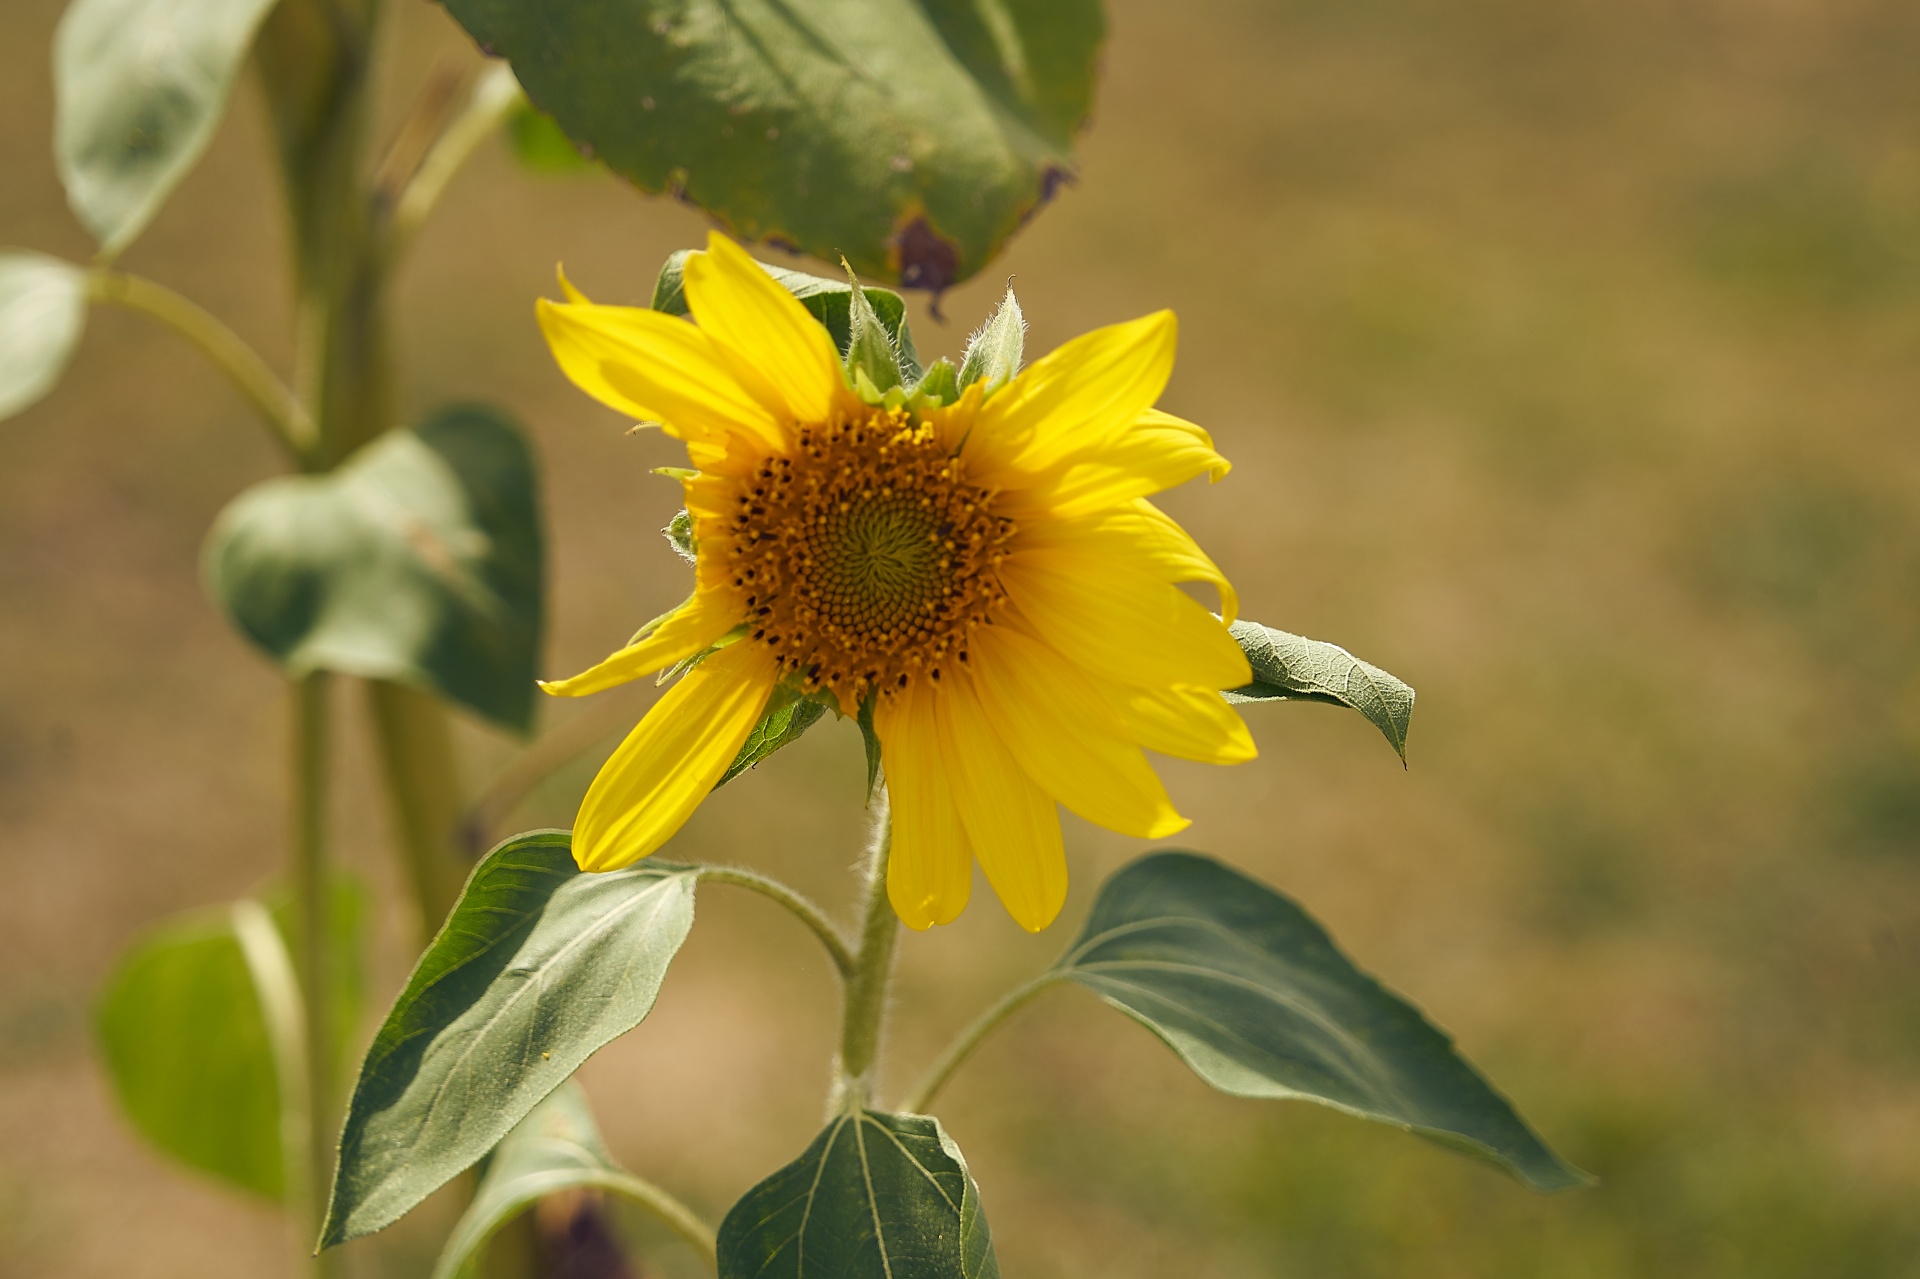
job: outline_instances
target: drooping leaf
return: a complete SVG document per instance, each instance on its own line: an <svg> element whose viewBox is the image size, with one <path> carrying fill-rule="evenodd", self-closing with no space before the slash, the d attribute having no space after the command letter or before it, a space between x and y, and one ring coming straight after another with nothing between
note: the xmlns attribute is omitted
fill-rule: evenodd
<svg viewBox="0 0 1920 1279"><path fill-rule="evenodd" d="M990 391L1011 380L1018 372L1022 363L1025 329L1024 316L1010 288L993 315L970 339L957 379L958 386L963 389L976 381L985 380L985 390Z"/></svg>
<svg viewBox="0 0 1920 1279"><path fill-rule="evenodd" d="M715 784L717 789L775 752L797 740L823 716L827 709L823 703L800 695L793 689L781 688L776 691L768 709L751 731L733 761Z"/></svg>
<svg viewBox="0 0 1920 1279"><path fill-rule="evenodd" d="M1246 654L1254 675L1254 682L1226 693L1227 701L1239 703L1285 700L1316 701L1356 709L1380 730L1404 761L1415 690L1390 674L1356 658L1339 646L1284 632L1239 619L1229 629Z"/></svg>
<svg viewBox="0 0 1920 1279"><path fill-rule="evenodd" d="M851 307L852 293L851 283L789 270L763 262L760 266L804 305L828 330L838 350L846 354L852 341ZM908 323L904 298L889 289L864 285L862 292L892 344L902 373L910 382L920 376L918 356ZM651 305L652 309L679 316L691 315L684 291L683 267L690 250L680 250L669 256L658 275Z"/></svg>
<svg viewBox="0 0 1920 1279"><path fill-rule="evenodd" d="M1562 1161L1421 1013L1354 966L1316 922L1288 898L1207 856L1172 850L1149 855L1124 868L1103 886L1081 935L1057 966L1063 976L1085 986L1164 1040L1207 1084L1243 1097L1304 1099L1412 1131L1444 1145L1491 1160L1537 1191L1582 1185L1586 1177Z"/></svg>
<svg viewBox="0 0 1920 1279"><path fill-rule="evenodd" d="M477 866L454 910L420 960L365 1056L350 1103L322 1245L337 1244L386 1227L487 1152L598 1048L639 1023L651 1010L668 966L692 926L695 870L651 859L609 874L580 874L573 861L568 831L544 831L515 836L495 849Z"/></svg>
<svg viewBox="0 0 1920 1279"><path fill-rule="evenodd" d="M72 209L108 255L119 253L144 228L210 142L258 28L275 0L70 0L57 28L54 43L55 157Z"/></svg>
<svg viewBox="0 0 1920 1279"><path fill-rule="evenodd" d="M460 406L442 410L419 428L390 432L328 475L276 478L252 487L227 507L209 535L203 570L211 592L241 631L295 677L319 668L399 682L455 701L502 725L523 731L530 723L543 609L543 541L532 452L509 419L485 407Z"/></svg>
<svg viewBox="0 0 1920 1279"><path fill-rule="evenodd" d="M999 1272L976 1186L957 1146L933 1117L858 1110L836 1116L797 1160L755 1186L729 1211L719 1231L719 1279L995 1279Z"/></svg>
<svg viewBox="0 0 1920 1279"><path fill-rule="evenodd" d="M553 176L567 176L592 172L597 167L592 160L582 155L576 146L550 117L523 102L507 117L506 132L510 147L516 159L526 168L536 173Z"/></svg>
<svg viewBox="0 0 1920 1279"><path fill-rule="evenodd" d="M615 171L650 193L670 191L712 213L741 239L781 242L830 261L844 253L863 276L939 291L979 271L1072 170L1072 139L1089 114L1104 24L1098 0L1018 0L987 5L965 0L870 0L852 9L823 0L734 0L688 4L673 0L449 0L448 8L483 47L508 58L530 98Z"/></svg>
<svg viewBox="0 0 1920 1279"><path fill-rule="evenodd" d="M10 250L0 254L0 420L7 419L37 402L55 386L81 336L86 318L87 290L84 270L69 263L30 251Z"/></svg>
<svg viewBox="0 0 1920 1279"><path fill-rule="evenodd" d="M583 1091L572 1081L562 1084L532 1111L496 1146L475 1196L449 1236L430 1279L463 1279L479 1272L485 1245L503 1226L544 1197L572 1189L598 1189L647 1201L644 1187L617 1166L604 1145Z"/></svg>
<svg viewBox="0 0 1920 1279"><path fill-rule="evenodd" d="M282 1072L303 1070L299 1000L283 922L255 901L175 916L155 926L129 948L109 976L96 1010L96 1029L109 1078L126 1114L145 1138L168 1156L243 1190L276 1201L285 1193L285 1150L281 1128ZM332 952L337 959L333 1006L336 1027L351 1027L357 1017L361 911L358 884L341 878L332 892Z"/></svg>

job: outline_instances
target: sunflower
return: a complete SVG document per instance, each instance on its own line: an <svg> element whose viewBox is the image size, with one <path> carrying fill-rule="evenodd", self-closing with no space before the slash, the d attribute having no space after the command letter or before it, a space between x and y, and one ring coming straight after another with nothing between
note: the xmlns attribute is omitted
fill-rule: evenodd
<svg viewBox="0 0 1920 1279"><path fill-rule="evenodd" d="M1246 658L1228 631L1236 600L1219 568L1146 496L1227 466L1202 428L1152 408L1172 369L1177 324L1165 311L1078 337L998 385L985 377L945 394L875 393L870 381L851 376L827 329L737 245L717 234L683 265L691 321L646 309L594 305L564 281L567 302L539 301L538 319L562 370L587 394L686 443L693 469L679 472L692 530L697 582L692 598L589 671L542 687L572 697L692 663L600 769L578 813L573 851L584 871L615 870L655 851L678 830L722 775L774 697L811 696L847 714L870 710L891 802L890 898L901 920L918 930L955 919L967 903L975 859L1012 917L1030 931L1045 928L1062 908L1067 881L1056 801L1099 826L1154 839L1185 828L1142 749L1223 765L1253 757L1251 735L1220 693L1251 680ZM1179 588L1177 582L1207 582L1217 589L1225 622Z"/></svg>

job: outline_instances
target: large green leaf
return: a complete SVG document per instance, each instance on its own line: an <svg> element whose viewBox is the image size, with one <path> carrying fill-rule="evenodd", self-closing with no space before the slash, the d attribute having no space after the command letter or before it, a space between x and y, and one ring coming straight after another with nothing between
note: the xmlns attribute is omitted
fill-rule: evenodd
<svg viewBox="0 0 1920 1279"><path fill-rule="evenodd" d="M1238 703L1286 700L1317 701L1358 710L1381 731L1404 761L1415 690L1387 672L1358 659L1340 647L1241 620L1229 628L1248 658L1255 681L1225 694L1229 701Z"/></svg>
<svg viewBox="0 0 1920 1279"><path fill-rule="evenodd" d="M39 253L14 250L0 253L0 420L5 420L32 405L50 391L60 377L82 333L86 316L87 294L85 272L71 264Z"/></svg>
<svg viewBox="0 0 1920 1279"><path fill-rule="evenodd" d="M852 342L852 285L848 280L821 277L760 262L760 266L804 305L828 330L838 350L845 354ZM920 377L920 368L903 297L889 289L863 285L862 293L894 348L909 382ZM684 291L683 269L690 250L679 250L669 256L658 275L652 302L652 309L679 316L691 315Z"/></svg>
<svg viewBox="0 0 1920 1279"><path fill-rule="evenodd" d="M1072 170L1071 143L1091 107L1103 21L1099 0L569 0L447 0L447 7L484 48L508 58L530 98L615 171L649 192L669 191L707 210L743 239L780 242L831 261L844 254L863 276L939 291L981 269Z"/></svg>
<svg viewBox="0 0 1920 1279"><path fill-rule="evenodd" d="M55 157L72 209L108 254L115 254L139 234L201 154L214 133L255 34L275 0L71 0L56 30L53 65L56 103Z"/></svg>
<svg viewBox="0 0 1920 1279"><path fill-rule="evenodd" d="M332 1245L384 1228L486 1153L598 1048L640 1022L651 1010L667 968L691 928L696 870L650 859L615 873L581 874L573 862L568 831L545 831L519 835L496 848L477 866L454 910L420 960L365 1056L350 1104L322 1245Z"/></svg>
<svg viewBox="0 0 1920 1279"><path fill-rule="evenodd" d="M576 1083L563 1083L521 1121L495 1148L474 1198L450 1234L430 1279L457 1279L477 1273L486 1243L507 1223L544 1197L572 1189L596 1189L639 1198L650 1205L649 1189L619 1168L602 1141L584 1094Z"/></svg>
<svg viewBox="0 0 1920 1279"><path fill-rule="evenodd" d="M532 452L509 419L488 408L463 405L443 410L417 429L390 432L329 475L280 477L254 486L227 507L210 533L204 564L209 589L243 633L296 676L321 668L400 682L453 700L505 726L523 730L530 724L543 606L543 543Z"/></svg>
<svg viewBox="0 0 1920 1279"><path fill-rule="evenodd" d="M270 911L252 900L196 912L161 922L132 945L109 976L97 1009L96 1027L107 1072L124 1110L141 1134L169 1156L242 1189L276 1201L283 1197L285 1164L281 1101L283 1072L303 1070L298 993L284 936L284 910ZM338 880L332 896L332 950L338 961L332 1006L336 1026L350 1029L357 1017L362 896L356 883Z"/></svg>
<svg viewBox="0 0 1920 1279"><path fill-rule="evenodd" d="M1585 1176L1564 1163L1419 1011L1355 967L1300 906L1260 883L1203 855L1176 851L1152 854L1124 868L1103 886L1081 935L1057 967L1062 975L1085 986L1159 1036L1206 1082L1234 1096L1305 1099L1410 1130L1444 1145L1488 1158L1539 1191L1582 1185Z"/></svg>
<svg viewBox="0 0 1920 1279"><path fill-rule="evenodd" d="M932 1117L856 1110L835 1117L799 1158L757 1185L730 1210L719 1231L719 1279L993 1279L999 1273L977 1189L958 1147Z"/></svg>

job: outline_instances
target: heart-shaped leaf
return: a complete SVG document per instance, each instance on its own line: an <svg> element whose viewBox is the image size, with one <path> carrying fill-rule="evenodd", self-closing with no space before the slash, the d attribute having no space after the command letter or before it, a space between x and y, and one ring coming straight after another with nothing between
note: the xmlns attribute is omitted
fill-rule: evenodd
<svg viewBox="0 0 1920 1279"><path fill-rule="evenodd" d="M117 253L137 236L203 152L214 133L257 30L275 0L71 0L57 27L54 46L55 156L73 210L108 255Z"/></svg>
<svg viewBox="0 0 1920 1279"><path fill-rule="evenodd" d="M1217 861L1189 852L1161 852L1132 863L1103 885L1081 935L1057 967L1062 976L1085 986L1162 1038L1204 1081L1225 1092L1244 1097L1305 1099L1410 1130L1441 1144L1489 1159L1538 1191L1582 1185L1586 1177L1562 1161L1419 1011L1352 965L1318 924L1292 901Z"/></svg>
<svg viewBox="0 0 1920 1279"><path fill-rule="evenodd" d="M1027 0L983 5L967 0L869 0L854 8L813 0L734 0L726 5L690 6L665 0L448 0L448 8L483 47L506 57L532 100L615 171L649 192L671 192L707 210L742 239L781 242L830 261L844 254L863 276L939 291L979 271L1072 170L1071 143L1091 107L1104 19L1098 0Z"/></svg>
<svg viewBox="0 0 1920 1279"><path fill-rule="evenodd" d="M85 274L78 266L41 254L17 250L0 253L0 420L5 420L37 402L55 386L83 332L86 315L87 291Z"/></svg>
<svg viewBox="0 0 1920 1279"><path fill-rule="evenodd" d="M304 1070L298 993L285 941L286 908L247 901L164 920L131 946L109 976L97 1007L96 1030L109 1078L126 1114L145 1138L176 1160L248 1192L277 1201L284 1196L286 1159L282 1136L282 1079ZM330 906L336 964L332 1011L336 1026L351 1027L357 1016L362 893L351 880L335 884Z"/></svg>
<svg viewBox="0 0 1920 1279"><path fill-rule="evenodd" d="M610 873L581 874L573 862L568 831L521 834L499 846L477 866L458 903L421 959L368 1050L350 1103L322 1246L331 1246L383 1228L483 1156L598 1048L644 1020L693 921L695 869L652 860Z"/></svg>
<svg viewBox="0 0 1920 1279"><path fill-rule="evenodd" d="M417 429L389 432L329 475L273 478L244 492L222 513L209 537L204 566L209 589L241 631L295 676L322 669L399 682L451 699L504 726L522 730L530 726L542 615L543 543L532 454L516 426L497 412L474 405L445 409Z"/></svg>
<svg viewBox="0 0 1920 1279"><path fill-rule="evenodd" d="M994 1279L999 1273L977 1188L957 1147L933 1117L856 1110L836 1116L797 1160L755 1186L730 1210L719 1231L719 1279Z"/></svg>
<svg viewBox="0 0 1920 1279"><path fill-rule="evenodd" d="M1387 672L1358 659L1340 647L1242 620L1234 622L1229 629L1244 650L1255 677L1251 684L1226 692L1227 700L1238 703L1286 700L1307 700L1343 706L1359 711L1381 731L1404 761L1415 690Z"/></svg>

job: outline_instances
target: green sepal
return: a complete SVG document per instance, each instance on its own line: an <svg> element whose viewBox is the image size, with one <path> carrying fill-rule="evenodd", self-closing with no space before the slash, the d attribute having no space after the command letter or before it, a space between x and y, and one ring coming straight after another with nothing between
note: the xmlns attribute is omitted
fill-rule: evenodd
<svg viewBox="0 0 1920 1279"><path fill-rule="evenodd" d="M1016 376L1022 364L1025 327L1024 316L1010 287L996 311L971 337L957 377L959 387L963 390L977 381L985 381L984 392L990 393Z"/></svg>
<svg viewBox="0 0 1920 1279"><path fill-rule="evenodd" d="M321 1246L331 1246L386 1227L485 1154L597 1049L646 1018L693 920L696 869L650 858L618 871L583 875L573 860L569 831L536 831L512 837L483 858L376 1035L362 1064L347 1114Z"/></svg>
<svg viewBox="0 0 1920 1279"><path fill-rule="evenodd" d="M799 1158L755 1186L730 1210L719 1229L718 1279L997 1279L999 1271L977 1187L956 1144L933 1117L859 1109L836 1115Z"/></svg>
<svg viewBox="0 0 1920 1279"><path fill-rule="evenodd" d="M882 765L882 749L874 723L877 695L870 692L860 703L856 717L856 721L862 734L866 764L866 795L870 801L879 784Z"/></svg>
<svg viewBox="0 0 1920 1279"><path fill-rule="evenodd" d="M844 364L849 380L869 403L877 402L882 395L902 385L902 371L892 340L879 319L851 267L842 260L848 279L848 312L849 335L844 350Z"/></svg>
<svg viewBox="0 0 1920 1279"><path fill-rule="evenodd" d="M87 311L87 276L80 267L53 257L29 251L13 250L0 253L0 421L27 409L54 388L83 334Z"/></svg>
<svg viewBox="0 0 1920 1279"><path fill-rule="evenodd" d="M959 398L960 388L956 368L950 360L941 357L928 366L920 381L912 388L912 400L918 404L935 407L951 404Z"/></svg>
<svg viewBox="0 0 1920 1279"><path fill-rule="evenodd" d="M848 282L796 272L760 261L759 266L791 293L827 329L838 351L848 351L852 338L852 287ZM921 371L907 318L905 302L897 292L876 286L864 286L862 294L892 346L901 378L909 382L919 379ZM678 316L691 315L684 291L683 265L691 250L679 250L668 257L657 278L651 305L654 310Z"/></svg>
<svg viewBox="0 0 1920 1279"><path fill-rule="evenodd" d="M1552 1191L1587 1184L1591 1178L1564 1162L1418 1010L1357 968L1300 906L1262 883L1199 853L1164 850L1129 864L1103 885L1080 935L1056 967L1061 976L1084 986L1161 1038L1203 1081L1228 1094L1252 1098L1307 1100L1419 1134L1447 1148L1487 1159L1535 1190Z"/></svg>
<svg viewBox="0 0 1920 1279"><path fill-rule="evenodd" d="M663 533L678 555L689 562L697 562L697 546L690 513L683 508L673 516Z"/></svg>
<svg viewBox="0 0 1920 1279"><path fill-rule="evenodd" d="M777 751L797 740L825 715L829 708L823 701L805 695L791 685L783 683L777 686L762 717L751 731L730 765L714 785L717 789Z"/></svg>
<svg viewBox="0 0 1920 1279"><path fill-rule="evenodd" d="M1388 672L1356 658L1337 645L1284 632L1242 619L1228 628L1246 655L1255 681L1224 693L1230 703L1298 700L1319 702L1357 710L1379 729L1405 763L1407 737L1415 700L1415 690Z"/></svg>

